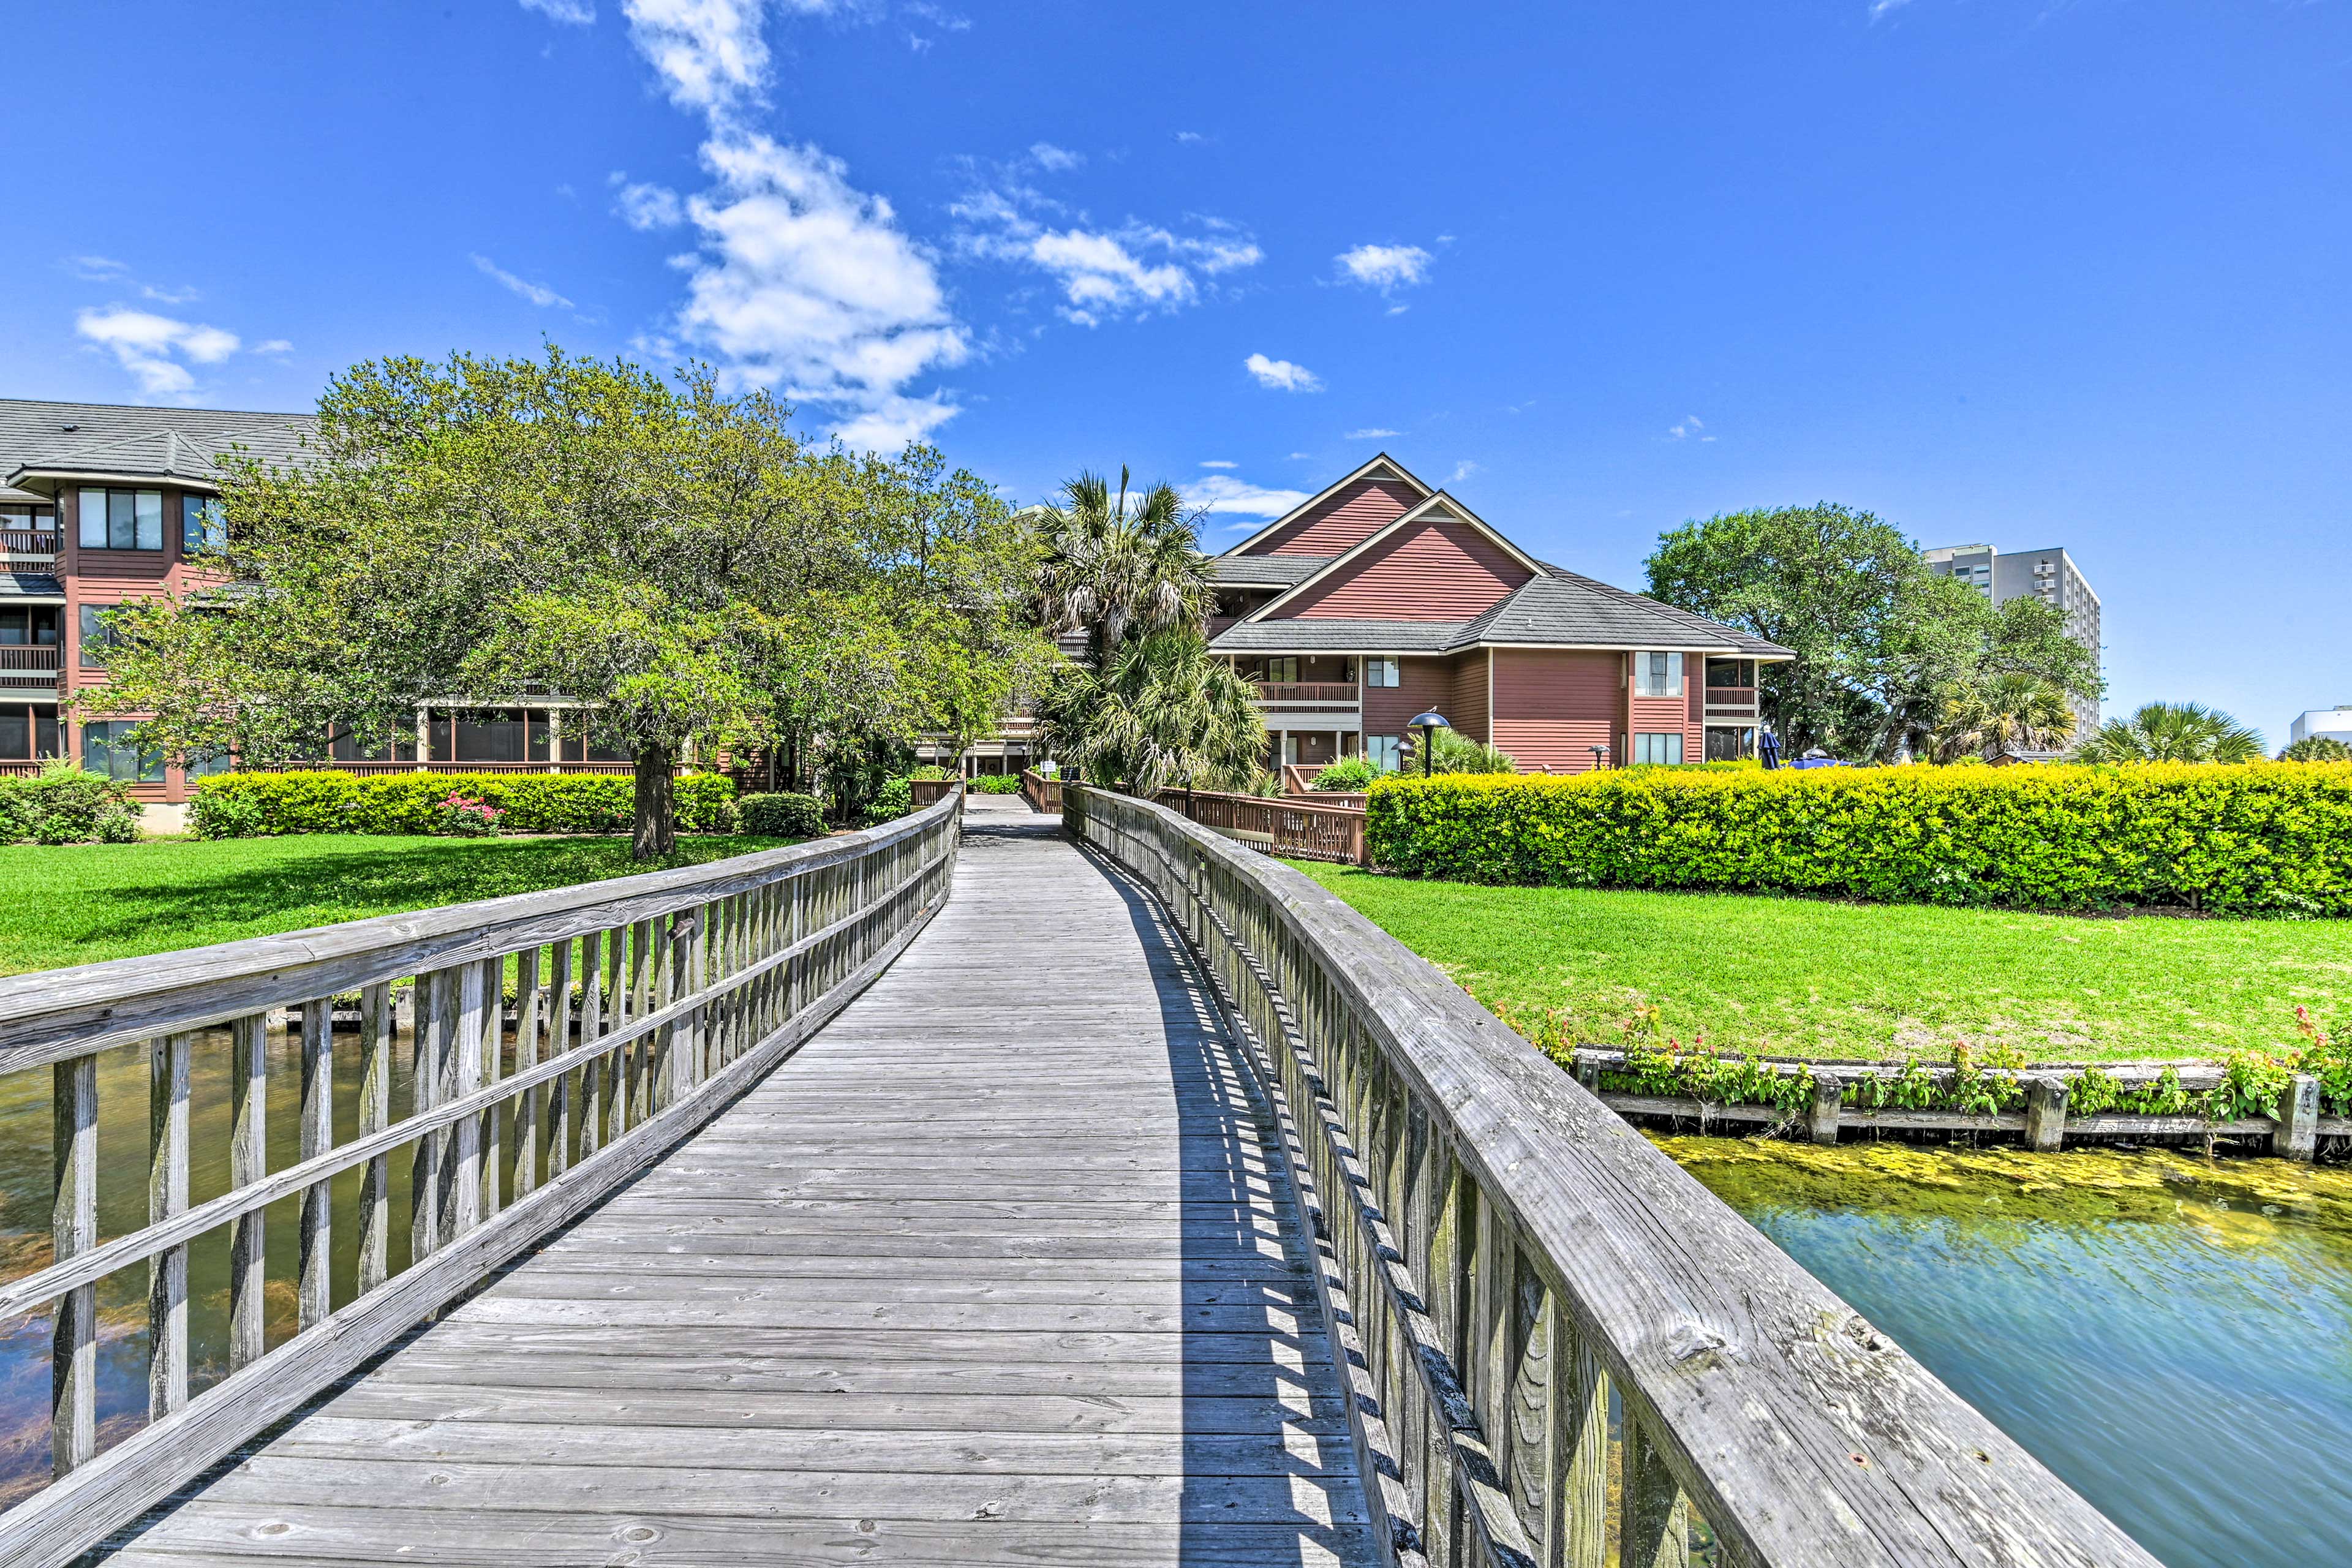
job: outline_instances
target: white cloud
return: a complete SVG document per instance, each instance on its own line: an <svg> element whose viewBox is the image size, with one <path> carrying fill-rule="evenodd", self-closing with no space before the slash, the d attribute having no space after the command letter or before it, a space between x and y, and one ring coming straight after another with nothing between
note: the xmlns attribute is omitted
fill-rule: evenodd
<svg viewBox="0 0 2352 1568"><path fill-rule="evenodd" d="M973 24L970 17L950 12L941 6L925 0L916 0L906 7L907 13L929 22L946 31L961 32L970 30Z"/></svg>
<svg viewBox="0 0 2352 1568"><path fill-rule="evenodd" d="M1268 520L1283 516L1311 499L1307 491L1261 487L1225 474L1212 474L1193 482L1184 492L1186 501L1212 513L1232 513Z"/></svg>
<svg viewBox="0 0 2352 1568"><path fill-rule="evenodd" d="M763 7L760 0L622 0L634 44L658 73L672 101L679 107L719 118L758 98L765 81L770 55L761 29ZM820 12L830 7L801 1L793 9Z"/></svg>
<svg viewBox="0 0 2352 1568"><path fill-rule="evenodd" d="M1264 253L1248 235L1224 220L1195 216L1202 233L1186 235L1131 219L1116 229L1097 227L1062 204L1017 181L1017 166L1000 170L998 184L976 186L949 209L966 226L954 237L958 250L968 256L1035 267L1059 282L1064 299L1058 313L1076 324L1093 327L1110 320L1177 310L1198 301L1202 293L1201 279L1256 265Z"/></svg>
<svg viewBox="0 0 2352 1568"><path fill-rule="evenodd" d="M500 268L488 258L477 253L469 258L478 269L510 291L541 308L553 306L570 308L572 301L544 285L530 281Z"/></svg>
<svg viewBox="0 0 2352 1568"><path fill-rule="evenodd" d="M1868 12L1871 21L1875 22L1894 11L1909 3L1909 0L1872 0Z"/></svg>
<svg viewBox="0 0 2352 1568"><path fill-rule="evenodd" d="M126 264L103 256L86 255L65 258L64 266L84 280L110 282L118 280L128 275L130 269Z"/></svg>
<svg viewBox="0 0 2352 1568"><path fill-rule="evenodd" d="M1481 469L1481 465L1474 460L1463 460L1455 466L1447 482L1452 483L1459 483Z"/></svg>
<svg viewBox="0 0 2352 1568"><path fill-rule="evenodd" d="M1289 458L1295 460L1312 460L1314 455L1302 451L1295 451L1288 454Z"/></svg>
<svg viewBox="0 0 2352 1568"><path fill-rule="evenodd" d="M1246 369L1264 387L1295 393L1309 393L1320 391L1323 386L1318 377L1303 366L1290 361L1271 359L1263 353L1253 353L1244 361Z"/></svg>
<svg viewBox="0 0 2352 1568"><path fill-rule="evenodd" d="M593 23L596 14L591 0L520 0L524 8L540 14L560 23L576 26L584 26Z"/></svg>
<svg viewBox="0 0 2352 1568"><path fill-rule="evenodd" d="M250 352L259 354L280 354L292 353L294 345L288 339L270 339L255 345Z"/></svg>
<svg viewBox="0 0 2352 1568"><path fill-rule="evenodd" d="M1204 468L1216 469L1232 469L1238 467L1237 463L1226 460L1203 460L1198 466Z"/></svg>
<svg viewBox="0 0 2352 1568"><path fill-rule="evenodd" d="M77 334L110 351L148 396L185 396L194 391L194 378L182 359L202 364L216 363L236 352L240 341L235 334L212 326L192 323L115 305L102 310L84 310L76 315Z"/></svg>
<svg viewBox="0 0 2352 1568"><path fill-rule="evenodd" d="M1392 437L1401 434L1399 430L1384 427L1366 427L1344 433L1343 439L1353 440L1374 440Z"/></svg>
<svg viewBox="0 0 2352 1568"><path fill-rule="evenodd" d="M1204 142L1207 139L1203 134L1187 130L1179 130L1174 134L1174 140L1181 144L1197 144Z"/></svg>
<svg viewBox="0 0 2352 1568"><path fill-rule="evenodd" d="M172 289L142 284L139 287L141 296L152 301L172 305L180 305L193 302L200 297L200 291L192 286Z"/></svg>
<svg viewBox="0 0 2352 1568"><path fill-rule="evenodd" d="M725 356L736 379L845 410L834 433L855 445L893 447L924 435L954 415L955 405L942 395L910 396L907 384L931 368L959 363L969 354L969 335L952 315L933 268L898 228L888 202L850 186L843 164L813 147L782 145L762 135L730 135L705 143L702 158L718 182L712 191L688 198L685 211L701 234L701 250L689 260L688 297L677 320L680 334Z"/></svg>
<svg viewBox="0 0 2352 1568"><path fill-rule="evenodd" d="M620 0L632 38L676 106L702 117L708 132L698 152L713 184L695 195L614 176L615 211L629 226L647 231L688 221L698 233L697 248L670 259L688 278L687 297L670 321L638 339L646 353L671 354L681 342L714 354L730 384L778 388L788 399L822 405L834 416L830 433L856 447L894 447L926 435L958 412L949 394L911 390L919 376L968 357L970 335L953 315L930 259L902 233L888 200L852 186L845 165L813 144L784 144L751 128L748 114L764 100L772 58L761 28L768 9L806 16L881 14L869 0ZM907 11L953 32L970 27L970 20L919 2Z"/></svg>
<svg viewBox="0 0 2352 1568"><path fill-rule="evenodd" d="M1032 145L1030 154L1043 169L1052 172L1063 172L1083 165L1085 159L1084 154L1064 149L1048 142L1041 141Z"/></svg>
<svg viewBox="0 0 2352 1568"><path fill-rule="evenodd" d="M1711 442L1716 439L1715 436L1704 434L1705 423L1694 414L1669 428L1668 434L1671 438L1677 440L1686 439L1695 436L1702 442Z"/></svg>
<svg viewBox="0 0 2352 1568"><path fill-rule="evenodd" d="M1418 247L1365 244L1340 254L1336 259L1344 275L1353 281L1375 288L1384 294L1397 288L1417 285L1424 280L1433 256Z"/></svg>

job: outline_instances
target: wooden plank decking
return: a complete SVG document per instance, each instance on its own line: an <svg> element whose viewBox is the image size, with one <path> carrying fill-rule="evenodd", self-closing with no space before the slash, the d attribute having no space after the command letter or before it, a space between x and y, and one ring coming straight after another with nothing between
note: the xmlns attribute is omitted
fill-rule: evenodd
<svg viewBox="0 0 2352 1568"><path fill-rule="evenodd" d="M114 1544L118 1564L229 1562L905 1565L1369 1563L1377 1560L1329 1353L1267 1127L1177 945L1149 907L1018 804L979 798L947 908L884 978L750 1095L593 1214Z"/></svg>

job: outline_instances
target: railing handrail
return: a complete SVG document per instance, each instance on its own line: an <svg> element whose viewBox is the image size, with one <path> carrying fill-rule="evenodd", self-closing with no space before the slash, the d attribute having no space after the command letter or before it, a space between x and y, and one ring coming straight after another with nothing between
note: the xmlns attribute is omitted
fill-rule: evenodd
<svg viewBox="0 0 2352 1568"><path fill-rule="evenodd" d="M1599 1384L1569 1367L1591 1363L1618 1391L1626 1420L1622 1511L1625 1561L1682 1561L1664 1544L1695 1503L1735 1562L1756 1568L1843 1568L1846 1565L2140 1565L2155 1560L2005 1435L1444 975L1307 878L1142 800L1076 786L1066 793L1066 825L1150 884L1202 954L1283 1088L1301 1192L1319 1192L1328 1269L1349 1300L1345 1335L1360 1344L1353 1419L1360 1446L1391 1445L1401 1477L1372 1498L1404 1540L1441 1562L1458 1518L1478 1563L1599 1563L1608 1468L1591 1437ZM1561 1426L1587 1434L1561 1452Z"/></svg>
<svg viewBox="0 0 2352 1568"><path fill-rule="evenodd" d="M63 1563L78 1555L607 1194L723 1109L869 984L945 899L958 839L957 791L931 808L864 832L693 867L351 922L186 952L0 980L0 1072L53 1068L56 1261L0 1288L0 1316L18 1317L53 1302L53 1484L0 1516L0 1563ZM150 1047L149 1223L100 1243L98 1229L98 1052L138 1040ZM96 1439L96 1290L100 1280L142 1265L149 1270L150 1421L101 1454ZM226 1023L233 1110L227 1192L191 1205L188 1108L194 1030ZM192 1241L226 1227L231 1256L228 1376L192 1399L188 1383L187 1259ZM299 1159L275 1171L266 1164L270 1019L282 1008L299 1034L302 1056ZM299 1331L274 1347L266 1342L265 1209L299 1198ZM333 1004L359 993L362 1063L358 1133L334 1140ZM356 1292L334 1308L330 1193L336 1175L362 1171ZM388 1159L413 1146L410 1266L390 1273ZM399 1033L394 982L414 976L411 1093L394 1118L392 1053ZM503 989L509 961L516 977L510 1071Z"/></svg>
<svg viewBox="0 0 2352 1568"><path fill-rule="evenodd" d="M62 650L54 646L30 645L0 646L0 668L59 669L62 666Z"/></svg>

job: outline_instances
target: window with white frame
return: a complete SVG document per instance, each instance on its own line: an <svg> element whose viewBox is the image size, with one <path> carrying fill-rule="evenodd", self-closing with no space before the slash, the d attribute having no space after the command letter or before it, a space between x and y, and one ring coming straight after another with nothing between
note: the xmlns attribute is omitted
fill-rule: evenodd
<svg viewBox="0 0 2352 1568"><path fill-rule="evenodd" d="M1634 695L1645 697L1676 697L1684 694L1684 657L1680 652L1642 651L1633 655L1634 666Z"/></svg>
<svg viewBox="0 0 2352 1568"><path fill-rule="evenodd" d="M1683 761L1683 734L1679 731L1662 732L1637 732L1633 736L1633 762L1636 764L1680 764Z"/></svg>
<svg viewBox="0 0 2352 1568"><path fill-rule="evenodd" d="M1402 761L1402 738L1394 735L1373 735L1367 737L1365 743L1367 759L1377 768L1385 773L1399 772Z"/></svg>
<svg viewBox="0 0 2352 1568"><path fill-rule="evenodd" d="M1390 657L1372 657L1365 660L1365 682L1370 687L1395 688L1401 686L1401 659Z"/></svg>
<svg viewBox="0 0 2352 1568"><path fill-rule="evenodd" d="M160 552L163 549L163 491L86 489L79 491L78 538L81 549Z"/></svg>

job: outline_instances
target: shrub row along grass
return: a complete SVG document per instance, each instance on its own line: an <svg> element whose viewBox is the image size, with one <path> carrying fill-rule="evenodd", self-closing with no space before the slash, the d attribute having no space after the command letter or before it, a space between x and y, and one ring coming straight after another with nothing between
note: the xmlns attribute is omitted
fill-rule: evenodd
<svg viewBox="0 0 2352 1568"><path fill-rule="evenodd" d="M2334 916L2352 913L2352 764L2258 763L1780 771L1618 770L1563 778L1465 775L1382 780L1370 793L1366 832L1376 862L1412 874L1476 882L1539 886L1794 891L1895 901L2074 910L2181 904L2217 911Z"/></svg>
<svg viewBox="0 0 2352 1568"><path fill-rule="evenodd" d="M280 773L237 773L201 780L190 814L191 826L200 837L331 834L421 835L449 831L451 796L478 804L497 814L497 829L508 833L619 834L631 830L635 781L625 775L520 773L509 774L442 774L410 773L362 776L334 770ZM687 833L724 832L737 826L734 784L721 774L688 773L677 778L675 800L678 830Z"/></svg>
<svg viewBox="0 0 2352 1568"><path fill-rule="evenodd" d="M213 842L168 840L134 844L12 848L5 861L17 897L0 901L0 973L14 973L193 947L379 915L576 884L666 868L698 864L779 847L792 839L745 836L680 838L676 855L656 863L633 863L624 839L587 837L470 840L320 836Z"/></svg>
<svg viewBox="0 0 2352 1568"><path fill-rule="evenodd" d="M2305 1005L2338 1032L2352 1009L2352 924L2335 921L2084 918L2022 911L1850 903L1786 897L1470 886L1303 864L1304 870L1544 1044L1619 1046L1630 1022L1654 1007L1657 1026L1685 1047L1831 1059L1949 1058L1955 1044L2049 1060L2222 1058L2236 1050L2277 1050L2301 1042L2294 1008Z"/></svg>

